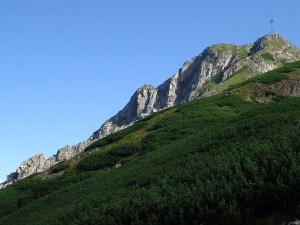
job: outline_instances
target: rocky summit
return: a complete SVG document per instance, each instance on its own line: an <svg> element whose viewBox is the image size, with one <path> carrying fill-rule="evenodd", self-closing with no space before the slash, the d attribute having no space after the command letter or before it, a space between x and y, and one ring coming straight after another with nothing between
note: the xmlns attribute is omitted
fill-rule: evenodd
<svg viewBox="0 0 300 225"><path fill-rule="evenodd" d="M238 46L231 44L219 44L213 45L207 48L200 54L186 61L180 69L170 78L157 87L147 84L137 89L126 106L114 116L109 119L85 141L73 146L67 146L58 150L56 154L47 159L44 154L38 154L25 161L18 167L16 171L7 176L7 180L0 188L16 180L22 179L35 173L44 171L61 161L67 160L82 152L85 148L93 142L117 131L126 128L138 120L156 111L198 98L212 95L220 92L234 82L239 82L254 76L282 66L285 62L292 62L300 59L300 50L279 34L275 33L271 33L260 38L253 43Z"/></svg>
<svg viewBox="0 0 300 225"><path fill-rule="evenodd" d="M141 87L135 92L126 106L114 116L108 120L96 131L92 135L89 139L89 141L101 138L131 125L133 122L159 110L184 102L197 98L211 95L218 92L218 88L221 88L225 81L231 77L243 73L244 80L258 74L277 68L285 62L292 62L300 59L300 50L279 34L275 33L271 33L260 38L253 43L240 46L229 44L219 44L213 45L207 48L199 55L185 62L182 67L170 78L156 88L148 84Z"/></svg>

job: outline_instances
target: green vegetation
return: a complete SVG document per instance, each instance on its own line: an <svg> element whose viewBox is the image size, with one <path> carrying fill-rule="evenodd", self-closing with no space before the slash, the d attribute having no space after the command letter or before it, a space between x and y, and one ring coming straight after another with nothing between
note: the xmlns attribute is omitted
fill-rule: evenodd
<svg viewBox="0 0 300 225"><path fill-rule="evenodd" d="M50 173L57 173L65 170L71 166L67 163L65 162L61 162L52 167L50 171L52 172Z"/></svg>
<svg viewBox="0 0 300 225"><path fill-rule="evenodd" d="M248 53L246 49L246 46L237 46L232 44L224 43L222 44L216 44L211 46L211 49L223 52L232 52L238 54L241 58L246 57Z"/></svg>
<svg viewBox="0 0 300 225"><path fill-rule="evenodd" d="M215 88L215 94L218 94L228 89L233 85L240 83L246 80L247 76L252 73L248 67L244 67L242 68L233 74L227 79L223 82L222 81L220 78L221 77L216 77L209 81L202 87L202 91L205 92L207 91Z"/></svg>
<svg viewBox="0 0 300 225"><path fill-rule="evenodd" d="M220 94L211 97L191 101L154 114L136 123L132 126L98 141L89 146L81 156L81 161L77 164L66 162L58 164L49 171L51 175L47 180L43 174L38 174L17 182L0 191L0 224L14 225L67 224L77 225L82 224L140 224L265 224L265 221L274 221L274 212L278 212L293 218L299 216L300 202L300 98L277 96L276 101L264 104L248 101L235 94L225 95ZM283 79L275 74L286 75L297 68L288 63L287 67L253 78L251 82L260 81L268 84ZM116 169L115 164L122 164Z"/></svg>
<svg viewBox="0 0 300 225"><path fill-rule="evenodd" d="M83 159L78 165L78 169L86 171L93 170L97 170L112 167L116 164L122 159L126 157L128 157L138 153L141 151L141 147L139 142L132 142L126 143L126 142L121 144L110 148L109 151L105 152L104 153L100 151L92 153Z"/></svg>
<svg viewBox="0 0 300 225"><path fill-rule="evenodd" d="M266 36L261 40L261 44L266 48L274 47L275 46L277 48L281 48L285 46L287 42L284 38L279 36L274 35L272 36L266 37Z"/></svg>
<svg viewBox="0 0 300 225"><path fill-rule="evenodd" d="M282 67L268 72L260 75L255 76L251 78L240 83L236 84L230 86L229 89L233 89L238 88L245 85L249 83L253 83L257 82L265 84L272 84L289 78L289 76L287 74L292 72L297 70L295 69L298 68L299 64L299 62L294 63L288 64Z"/></svg>
<svg viewBox="0 0 300 225"><path fill-rule="evenodd" d="M271 71L273 72L269 72L263 75L259 75L252 78L248 80L247 79L247 83L254 82L260 82L264 84L271 84L282 81L283 80L288 79L288 75L280 73L275 72Z"/></svg>
<svg viewBox="0 0 300 225"><path fill-rule="evenodd" d="M274 61L275 61L274 57L269 53L266 52L266 53L261 54L262 57L267 60Z"/></svg>
<svg viewBox="0 0 300 225"><path fill-rule="evenodd" d="M217 86L217 92L215 93L220 93L231 87L232 85L240 83L246 80L247 77L251 72L248 67L245 67L241 69L233 74L226 80L222 83Z"/></svg>
<svg viewBox="0 0 300 225"><path fill-rule="evenodd" d="M86 148L85 149L84 151L88 151L97 148L102 148L108 145L118 141L123 138L127 135L136 130L143 127L145 124L143 120L140 120L130 127L128 128L112 134L93 143Z"/></svg>

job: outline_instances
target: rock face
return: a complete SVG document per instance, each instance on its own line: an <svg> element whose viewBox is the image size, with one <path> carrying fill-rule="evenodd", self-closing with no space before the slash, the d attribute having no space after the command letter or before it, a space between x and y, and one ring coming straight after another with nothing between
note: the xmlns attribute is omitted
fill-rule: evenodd
<svg viewBox="0 0 300 225"><path fill-rule="evenodd" d="M43 154L38 154L28 159L21 164L20 167L17 168L16 172L18 175L18 179L21 179L26 177L32 174L42 172L44 168L44 165L46 160L46 156Z"/></svg>
<svg viewBox="0 0 300 225"><path fill-rule="evenodd" d="M93 133L91 137L87 140L92 141L104 137L110 134L127 127L131 125L135 121L151 113L156 111L154 105L157 98L158 90L151 85L146 84L140 88L135 92L126 106L118 113L103 124L100 129Z"/></svg>
<svg viewBox="0 0 300 225"><path fill-rule="evenodd" d="M157 111L177 104L213 94L215 90L214 88L205 88L205 84L213 81L217 85L221 84L236 73L246 68L248 72L248 77L274 69L282 65L282 62L290 62L300 60L300 50L278 34L272 33L260 38L252 44L247 44L242 46L238 46L230 44L221 44L213 45L205 49L200 55L196 56L184 63L182 67L170 78L157 87L147 84L141 87L135 92L126 106L114 116L108 120L96 131L91 136L88 140L73 146L67 146L58 150L56 154L47 159L45 155L39 154L23 162L15 172L7 176L7 181L4 183L10 183L15 180L22 179L36 173L44 171L61 161L67 160L82 152L84 148L96 140L129 126L137 120ZM284 90L287 92L291 90Z"/></svg>
<svg viewBox="0 0 300 225"><path fill-rule="evenodd" d="M56 154L48 158L43 154L38 154L24 161L16 170L16 172L12 173L9 175L7 175L7 179L5 183L8 184L12 183L13 181L22 179L27 177L33 174L45 171L46 170L53 166L57 163L62 161L67 160L84 151L85 147L86 147L93 142L90 141L83 141L76 145L70 146L66 146L58 150ZM3 187L5 186L3 183ZM0 188L1 190L1 186L0 184Z"/></svg>
<svg viewBox="0 0 300 225"><path fill-rule="evenodd" d="M95 140L103 137L129 126L135 121L157 111L174 105L201 97L213 94L215 89L208 90L204 88L205 84L213 80L218 84L220 84L237 72L246 67L249 72L248 77L274 69L282 65L282 61L289 62L300 60L300 50L280 35L275 33L271 33L260 38L252 44L237 46L230 44L219 44L208 47L199 55L189 60L170 78L156 88L150 85L144 85L135 92L126 106L114 116L108 120L96 131L92 135L89 140Z"/></svg>

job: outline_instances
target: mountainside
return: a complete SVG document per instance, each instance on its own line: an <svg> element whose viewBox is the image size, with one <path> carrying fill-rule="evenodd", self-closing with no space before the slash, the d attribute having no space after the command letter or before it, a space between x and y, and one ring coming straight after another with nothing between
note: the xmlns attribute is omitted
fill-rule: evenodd
<svg viewBox="0 0 300 225"><path fill-rule="evenodd" d="M300 59L300 50L280 35L275 33L271 33L260 38L252 44L237 46L230 44L218 44L208 47L199 55L185 62L182 68L177 71L174 76L167 80L156 88L147 84L138 89L131 98L128 104L118 113L103 124L98 130L93 133L89 140L99 139L130 125L135 121L157 111L174 105L180 103L204 96L211 95L217 91L217 88L222 88L223 82L233 75L238 76L239 72L243 74L244 80L257 74L266 72L283 65L282 62L292 62ZM213 80L214 85L211 85Z"/></svg>
<svg viewBox="0 0 300 225"><path fill-rule="evenodd" d="M54 155L47 159L43 154L39 154L25 161L19 166L15 172L8 175L6 184L29 176L35 173L45 171L59 162L69 159L82 152L89 145L95 141L115 132L131 125L136 121L154 112L185 102L201 97L208 96L221 92L226 89L231 85L245 80L259 74L281 66L285 63L300 60L300 50L280 35L275 33L271 33L260 38L252 44L247 44L242 46L238 46L231 44L219 44L213 45L207 48L199 55L189 60L170 78L156 88L148 84L141 87L135 92L126 106L119 112L108 120L96 131L91 136L88 140L73 146L67 146L61 149Z"/></svg>
<svg viewBox="0 0 300 225"><path fill-rule="evenodd" d="M136 122L132 126L107 136L92 143L81 153L70 159L59 163L45 171L15 182L0 191L0 224L12 225L71 224L88 224L92 225L107 224L145 224L149 225L178 224L196 224L277 225L286 224L300 216L300 138L300 98L294 96L300 96L300 60L239 83L216 95L187 102L156 112Z"/></svg>

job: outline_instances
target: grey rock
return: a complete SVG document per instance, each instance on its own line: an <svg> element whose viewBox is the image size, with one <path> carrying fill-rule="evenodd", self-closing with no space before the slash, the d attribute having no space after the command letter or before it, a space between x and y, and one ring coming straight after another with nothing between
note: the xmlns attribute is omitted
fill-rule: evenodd
<svg viewBox="0 0 300 225"><path fill-rule="evenodd" d="M300 225L300 221L297 219L296 221L288 223L288 225Z"/></svg>
<svg viewBox="0 0 300 225"><path fill-rule="evenodd" d="M12 183L10 183L6 181L7 182L0 183L0 189L5 188L7 186L11 184Z"/></svg>
<svg viewBox="0 0 300 225"><path fill-rule="evenodd" d="M76 155L80 153L90 144L92 144L88 141L83 141L76 145L70 146L68 146L68 145L58 150L56 156L55 154L56 160L56 162L64 161L70 159Z"/></svg>
<svg viewBox="0 0 300 225"><path fill-rule="evenodd" d="M300 50L280 35L275 33L271 33L260 38L252 44L248 44L241 46L237 46L230 44L220 44L211 46L205 49L200 55L196 56L184 63L182 67L170 78L156 88L150 85L144 85L135 92L126 106L114 116L108 120L96 131L91 136L88 140L90 141L99 139L131 125L137 120L162 109L172 106L176 104L211 95L214 93L215 89L204 89L203 87L208 81L214 80L220 84L229 78L235 73L243 68L247 67L249 70L248 78L257 74L266 72L279 67L282 61L290 62L300 60Z"/></svg>
<svg viewBox="0 0 300 225"><path fill-rule="evenodd" d="M0 185L0 189L17 180L23 179L33 174L38 173L45 171L55 165L56 163L70 159L76 155L84 151L84 150L88 145L92 143L91 141L83 141L76 145L70 146L68 146L68 145L58 150L56 154L48 158L43 154L38 154L28 159L21 163L21 164L16 170L16 172L14 172L9 175L7 175L7 178L6 183L5 181L3 185Z"/></svg>
<svg viewBox="0 0 300 225"><path fill-rule="evenodd" d="M7 178L6 182L9 183L13 182L13 181L18 179L18 174L15 172L12 173L6 176Z"/></svg>
<svg viewBox="0 0 300 225"><path fill-rule="evenodd" d="M153 104L156 102L158 90L151 85L145 84L135 92L126 106L114 116L108 120L103 124L99 130L95 131L92 135L87 141L92 141L106 136L117 131L125 128L131 125L135 121L146 116L156 111L156 110Z"/></svg>
<svg viewBox="0 0 300 225"><path fill-rule="evenodd" d="M122 166L121 163L117 163L115 166L115 168L118 168Z"/></svg>
<svg viewBox="0 0 300 225"><path fill-rule="evenodd" d="M26 160L18 167L16 171L18 178L18 179L22 179L36 173L42 172L43 170L43 166L46 159L46 156L43 154L38 154Z"/></svg>

